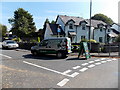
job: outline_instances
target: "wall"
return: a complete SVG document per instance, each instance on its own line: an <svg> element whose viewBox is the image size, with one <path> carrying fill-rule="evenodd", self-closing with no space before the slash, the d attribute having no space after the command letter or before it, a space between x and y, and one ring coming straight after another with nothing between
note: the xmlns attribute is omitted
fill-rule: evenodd
<svg viewBox="0 0 120 90"><path fill-rule="evenodd" d="M99 41L99 37L103 37L103 43L105 43L105 29L103 29L101 33L100 29L95 29L94 32L94 38L98 43Z"/></svg>

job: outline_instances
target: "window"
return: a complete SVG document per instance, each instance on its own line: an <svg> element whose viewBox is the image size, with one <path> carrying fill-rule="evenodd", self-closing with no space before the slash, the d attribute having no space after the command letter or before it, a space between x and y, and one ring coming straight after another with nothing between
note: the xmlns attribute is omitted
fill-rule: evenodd
<svg viewBox="0 0 120 90"><path fill-rule="evenodd" d="M85 24L82 24L82 30L85 30L86 26Z"/></svg>
<svg viewBox="0 0 120 90"><path fill-rule="evenodd" d="M85 37L85 36L81 36L81 40L86 38Z"/></svg>
<svg viewBox="0 0 120 90"><path fill-rule="evenodd" d="M70 24L69 27L69 29L73 29L73 24Z"/></svg>
<svg viewBox="0 0 120 90"><path fill-rule="evenodd" d="M108 32L110 32L110 29L108 29Z"/></svg>
<svg viewBox="0 0 120 90"><path fill-rule="evenodd" d="M101 27L100 27L100 28L101 33L103 28Z"/></svg>
<svg viewBox="0 0 120 90"><path fill-rule="evenodd" d="M99 37L99 42L103 43L101 42L103 42L103 37Z"/></svg>

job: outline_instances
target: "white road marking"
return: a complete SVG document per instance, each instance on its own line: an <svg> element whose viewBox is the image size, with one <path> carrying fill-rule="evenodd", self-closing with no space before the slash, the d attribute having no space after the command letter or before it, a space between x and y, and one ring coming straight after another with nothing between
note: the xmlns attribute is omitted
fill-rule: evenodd
<svg viewBox="0 0 120 90"><path fill-rule="evenodd" d="M105 60L109 62L113 60Z"/></svg>
<svg viewBox="0 0 120 90"><path fill-rule="evenodd" d="M85 68L80 69L79 71L83 72L87 70L88 68L85 67Z"/></svg>
<svg viewBox="0 0 120 90"><path fill-rule="evenodd" d="M112 60L119 60L114 58L113 58Z"/></svg>
<svg viewBox="0 0 120 90"><path fill-rule="evenodd" d="M96 65L100 65L102 63L99 62L97 63L94 64Z"/></svg>
<svg viewBox="0 0 120 90"><path fill-rule="evenodd" d="M88 63L82 63L84 64L80 64L83 66L88 65Z"/></svg>
<svg viewBox="0 0 120 90"><path fill-rule="evenodd" d="M0 55L10 59L11 58L13 57L11 57L6 55L0 54Z"/></svg>
<svg viewBox="0 0 120 90"><path fill-rule="evenodd" d="M101 60L105 60L107 58L101 58Z"/></svg>
<svg viewBox="0 0 120 90"><path fill-rule="evenodd" d="M96 59L98 60L93 60L96 61L100 61L100 59Z"/></svg>
<svg viewBox="0 0 120 90"><path fill-rule="evenodd" d="M71 75L65 74L61 72L51 69L41 66L40 66L36 64L35 64L25 61L22 62L25 63L29 65L35 66L36 67L41 68L45 70L53 72L59 74L66 76L71 77Z"/></svg>
<svg viewBox="0 0 120 90"><path fill-rule="evenodd" d="M65 74L66 74L72 71L73 70L68 70L64 72L62 73Z"/></svg>
<svg viewBox="0 0 120 90"><path fill-rule="evenodd" d="M80 73L76 72L72 74L71 77L74 77L78 75Z"/></svg>
<svg viewBox="0 0 120 90"><path fill-rule="evenodd" d="M60 81L57 85L61 87L65 85L69 80L70 79L65 79L67 78L63 79L61 82Z"/></svg>
<svg viewBox="0 0 120 90"><path fill-rule="evenodd" d="M92 64L88 66L89 68L96 67L94 66L96 65Z"/></svg>
<svg viewBox="0 0 120 90"><path fill-rule="evenodd" d="M108 61L101 61L101 63L106 63Z"/></svg>
<svg viewBox="0 0 120 90"><path fill-rule="evenodd" d="M82 66L77 66L73 67L73 69L77 69L81 67Z"/></svg>
<svg viewBox="0 0 120 90"><path fill-rule="evenodd" d="M94 61L90 61L87 63L94 63Z"/></svg>

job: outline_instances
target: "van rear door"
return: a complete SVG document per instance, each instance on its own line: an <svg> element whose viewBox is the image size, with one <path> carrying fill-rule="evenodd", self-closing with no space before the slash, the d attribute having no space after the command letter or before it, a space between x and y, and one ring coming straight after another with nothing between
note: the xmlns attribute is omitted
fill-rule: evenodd
<svg viewBox="0 0 120 90"><path fill-rule="evenodd" d="M67 46L68 50L67 48L68 52L69 53L73 52L71 50L71 42L70 38L67 38Z"/></svg>

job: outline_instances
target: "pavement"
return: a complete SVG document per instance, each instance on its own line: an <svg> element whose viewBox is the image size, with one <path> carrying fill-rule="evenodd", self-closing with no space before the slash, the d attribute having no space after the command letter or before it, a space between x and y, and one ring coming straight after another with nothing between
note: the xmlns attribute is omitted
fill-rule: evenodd
<svg viewBox="0 0 120 90"><path fill-rule="evenodd" d="M119 53L120 52L116 52L104 53L100 52L102 53L91 53L89 54L93 57L99 57L97 58L102 57L103 57L106 58L104 57L109 58L120 58ZM16 49L16 51L27 52L31 50L21 49ZM76 53L72 53L68 56L78 56L78 55L77 51Z"/></svg>

